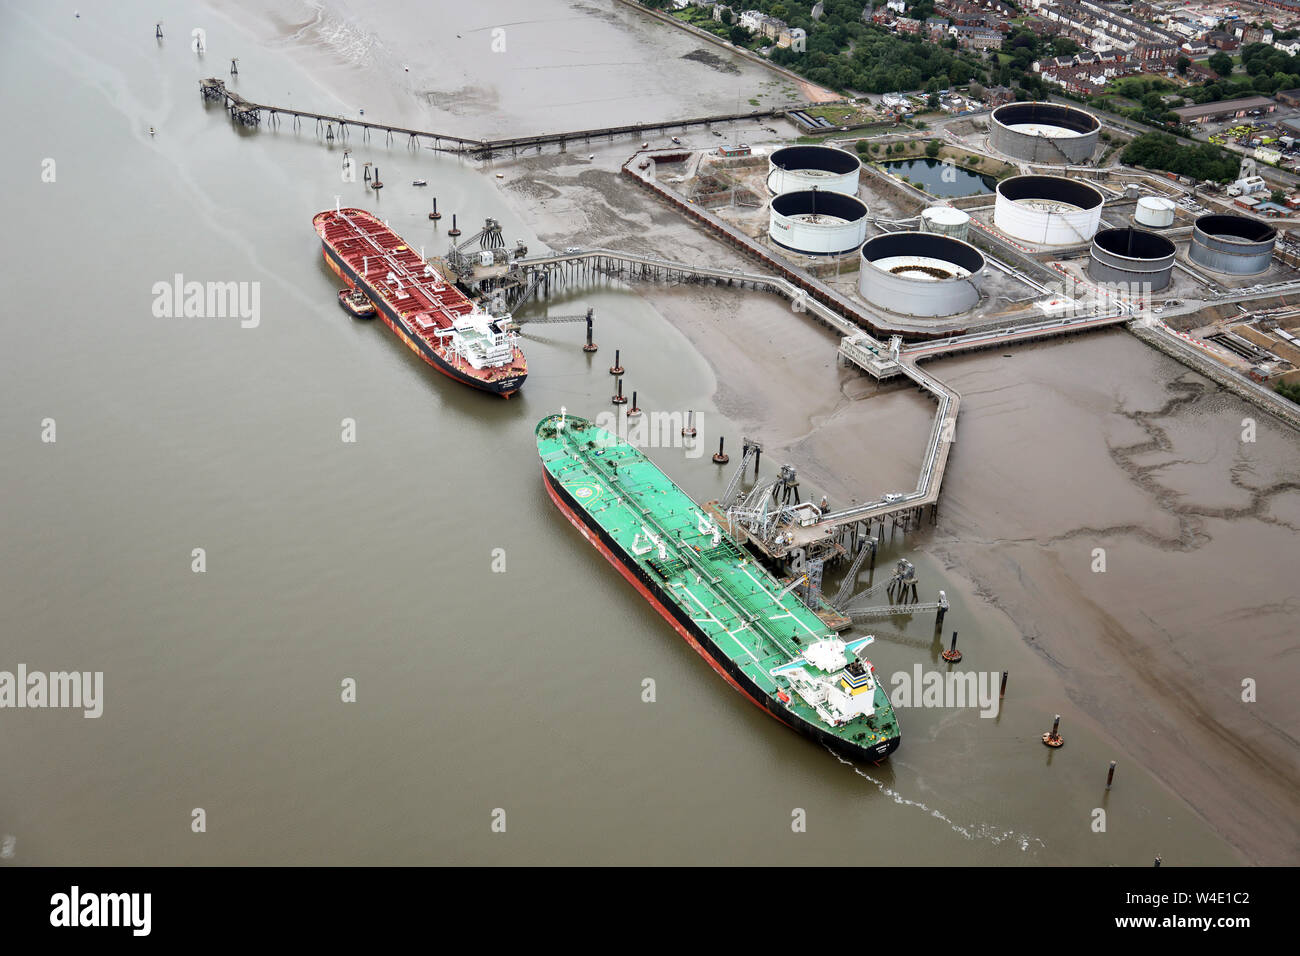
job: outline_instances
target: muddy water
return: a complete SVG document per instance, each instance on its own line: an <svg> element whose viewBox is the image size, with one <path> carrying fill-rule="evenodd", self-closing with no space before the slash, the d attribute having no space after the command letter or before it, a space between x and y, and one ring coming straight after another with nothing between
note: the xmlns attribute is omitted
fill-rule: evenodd
<svg viewBox="0 0 1300 956"><path fill-rule="evenodd" d="M1033 589L1018 604L986 582L1018 564L1032 574L1071 529L1150 525L1161 541L1182 541L1178 522L1114 460L1104 439L1071 463L1072 489L1114 488L1031 530L1014 482L1041 495L1075 440L1045 409L1092 401L1073 425L1131 445L1147 439L1144 424L1113 410L1161 408L1167 363L1132 345L1130 373L1096 385L1090 343L1060 349L1021 395L999 396L1000 358L952 363L973 410L962 426L952 494L936 530L887 546L880 567L903 555L915 560L927 591L946 587L971 669L1013 672L1012 691L996 719L955 707L903 709L904 746L885 768L851 768L780 727L729 690L567 526L542 493L531 428L547 412L608 410L608 353L617 345L648 408L699 410L704 440L777 426L775 444L807 469L811 493L906 481L929 410L920 395L894 389L870 396L829 357L833 343L776 304L644 295L612 285L570 292L546 305L564 313L596 307L601 352L590 358L577 349L581 326L547 326L527 339L531 376L521 396L507 403L451 386L374 324L356 323L339 311L309 218L335 200L378 210L415 245L445 243L424 215L431 190L470 222L499 217L508 239L541 240L490 176L453 160L353 142L356 160L382 164L389 187L379 197L339 178L340 152L289 126L247 134L198 100L197 83L239 55L242 82L337 108L349 83L369 102L411 105L405 70L378 56L363 69L304 26L347 11L275 7L282 25L181 4L155 44L153 8L127 3L103 14L54 6L7 8L2 81L26 94L12 109L17 138L1 157L13 222L0 250L15 275L0 362L0 470L8 506L0 516L0 667L104 672L104 716L91 721L69 710L0 710L0 831L14 863L415 863L419 862L1064 863L1232 862L1241 856L1188 805L1193 795L1152 775L1160 751L1136 739L1135 723L1100 714L1081 683L1041 650L1056 604ZM527 4L543 18L590 17L546 62L596 61L610 29L643 66L602 80L604 96L632 97L667 72L657 105L728 107L659 65L695 48L608 5ZM258 283L259 321L156 316L155 283L186 279ZM417 71L415 50L456 62L447 24L473 8L443 4L415 30L393 30L403 6L382 3L353 26L376 33ZM875 665L883 676L937 666L932 620L919 617L876 628ZM495 102L464 113L500 130L556 99L534 84L473 78L474 60L441 86L498 86ZM716 495L726 475L688 449L664 447L650 453L694 496ZM1250 514L1212 519L1216 568L1251 555ZM1115 607L1138 606L1154 589L1149 572L1110 575ZM717 337L723 315L740 322L753 363L724 361ZM1009 455L1001 419L1040 435L1042 454ZM1065 714L1068 749L1051 754L1036 740L1055 711ZM570 92L555 121L587 113L591 92ZM185 44L189 19L208 30L203 62ZM1123 785L1106 797L1101 786L1107 760L1121 759ZM1084 617L1069 632L1084 648L1102 646ZM1171 777L1202 757L1171 744ZM1001 461L1022 460L1029 475L992 477ZM42 160L56 159L56 181L41 183ZM794 810L807 811L807 833L791 832ZM1269 508L1294 507L1294 495L1275 492ZM206 549L206 572L192 571L193 548ZM40 440L45 418L57 422L57 441ZM206 811L206 833L192 832L194 809ZM356 680L356 703L341 700L344 680ZM356 422L356 443L341 441L345 418ZM1108 811L1106 833L1093 832L1096 809ZM495 810L506 812L506 834L491 831Z"/></svg>

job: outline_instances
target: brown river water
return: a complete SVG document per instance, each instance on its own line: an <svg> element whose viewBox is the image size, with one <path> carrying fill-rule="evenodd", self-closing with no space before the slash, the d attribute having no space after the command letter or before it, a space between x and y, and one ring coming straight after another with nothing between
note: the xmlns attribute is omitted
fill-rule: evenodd
<svg viewBox="0 0 1300 956"><path fill-rule="evenodd" d="M0 709L0 864L694 863L1100 865L1296 863L1296 576L1300 459L1294 433L1260 420L1256 443L1239 441L1248 408L1122 332L932 364L965 398L937 525L886 544L876 575L903 556L917 564L924 598L944 587L970 670L1012 674L996 718L969 707L900 707L903 745L884 767L852 767L778 725L731 691L564 521L543 493L532 430L559 406L589 416L608 409L614 346L647 407L698 410L703 440L765 438L764 470L794 461L810 491L840 500L914 482L932 406L914 391L876 386L835 365L833 339L772 299L714 289L629 288L607 281L546 303L555 313L597 309L597 356L579 351L580 326L540 326L528 334L529 382L509 403L467 391L420 362L381 325L355 322L339 310L310 217L336 201L375 209L413 244L441 253L447 240L425 217L431 194L467 228L492 215L533 250L622 236L674 257L730 257L613 176L633 144L603 144L595 161L544 156L491 171L379 137L350 143L355 159L379 164L389 185L380 196L340 178L341 153L307 123L244 131L199 98L198 81L239 63L238 88L251 98L471 135L503 135L731 110L790 98L790 84L612 2L376 3L362 17L348 5L281 1L243 6L169 5L160 44L152 5L1 4L0 66L14 134L0 157L8 193L6 347L1 353L0 670L103 672L102 711ZM881 676L937 669L932 617L877 625L873 660ZM250 315L169 318L157 300L178 274L187 281L247 283ZM694 497L716 497L730 474L681 447L649 452ZM1059 712L1068 745L1052 753L1038 741ZM542 183L548 171L563 181L535 205L519 181ZM1257 701L1240 702L1242 679L1257 681ZM1108 761L1120 762L1114 790L1103 790ZM1106 548L1107 571L1092 572L1093 549ZM189 48L193 28L205 30L205 54Z"/></svg>

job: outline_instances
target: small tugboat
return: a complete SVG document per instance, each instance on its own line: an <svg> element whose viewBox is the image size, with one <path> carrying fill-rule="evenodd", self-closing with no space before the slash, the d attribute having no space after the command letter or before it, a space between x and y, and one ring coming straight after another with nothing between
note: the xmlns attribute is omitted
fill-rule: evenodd
<svg viewBox="0 0 1300 956"><path fill-rule="evenodd" d="M342 289L338 293L338 299L341 306L351 315L356 318L373 318L375 314L375 306L360 290Z"/></svg>
<svg viewBox="0 0 1300 956"><path fill-rule="evenodd" d="M427 181L421 179L417 179L412 181L412 186L419 187L427 186Z"/></svg>

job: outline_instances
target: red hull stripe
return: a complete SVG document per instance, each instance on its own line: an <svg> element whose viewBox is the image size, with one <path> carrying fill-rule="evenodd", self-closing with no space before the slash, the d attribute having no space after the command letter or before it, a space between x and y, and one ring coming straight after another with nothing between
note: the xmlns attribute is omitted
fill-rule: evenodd
<svg viewBox="0 0 1300 956"><path fill-rule="evenodd" d="M620 573L646 600L725 681L766 714L784 725L788 725L757 700L714 660L695 638L655 596L648 590L596 535L592 534L585 524L558 495L552 485L549 475L543 471L544 483L549 496L569 521Z"/></svg>

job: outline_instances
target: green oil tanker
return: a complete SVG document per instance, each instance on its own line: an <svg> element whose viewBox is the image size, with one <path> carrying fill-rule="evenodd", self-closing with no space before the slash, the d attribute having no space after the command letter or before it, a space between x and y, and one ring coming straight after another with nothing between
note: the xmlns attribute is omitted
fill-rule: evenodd
<svg viewBox="0 0 1300 956"><path fill-rule="evenodd" d="M635 447L584 419L562 414L545 417L535 429L547 492L569 521L727 682L776 719L846 757L878 762L898 747L901 735L890 701L863 652L874 638L843 641Z"/></svg>

